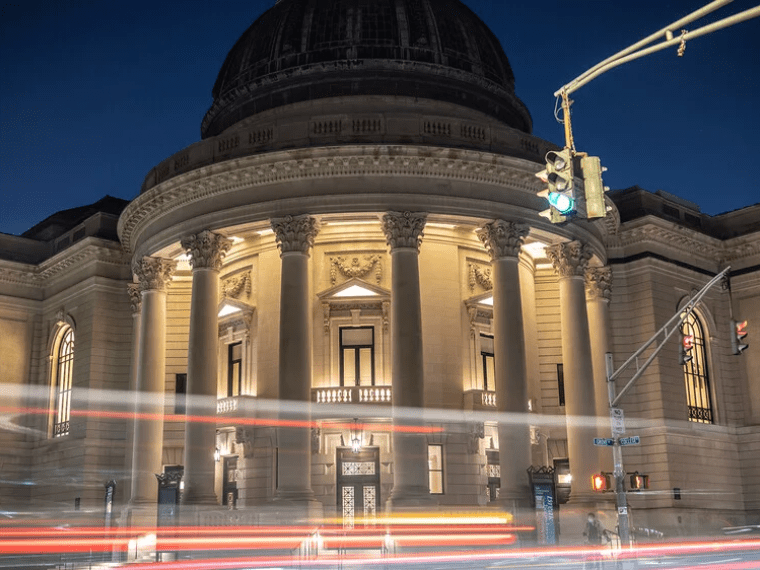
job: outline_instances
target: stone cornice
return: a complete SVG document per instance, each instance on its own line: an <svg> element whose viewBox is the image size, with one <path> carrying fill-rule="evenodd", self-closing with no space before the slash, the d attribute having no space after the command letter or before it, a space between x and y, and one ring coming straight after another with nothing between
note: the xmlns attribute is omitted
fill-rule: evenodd
<svg viewBox="0 0 760 570"><path fill-rule="evenodd" d="M392 146L370 145L309 149L310 157L293 159L293 153L282 151L256 155L203 167L168 180L141 194L128 205L119 219L118 230L121 241L127 251L134 251L138 233L153 221L184 206L248 187L254 187L310 179L373 176L389 176L445 179L487 184L503 188L516 189L533 195L540 190L540 182L533 174L541 167L526 160L483 152L415 146Z"/></svg>
<svg viewBox="0 0 760 570"><path fill-rule="evenodd" d="M130 258L117 243L107 241L94 238L88 238L80 243L66 249L38 265L25 264L14 262L0 261L0 283L4 283L41 288L49 285L72 268L77 268L88 262L95 262L128 267L130 262Z"/></svg>

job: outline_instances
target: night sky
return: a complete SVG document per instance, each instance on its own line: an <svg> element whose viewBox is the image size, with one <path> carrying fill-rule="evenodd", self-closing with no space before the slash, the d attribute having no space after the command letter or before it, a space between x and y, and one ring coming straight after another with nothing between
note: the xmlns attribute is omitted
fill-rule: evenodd
<svg viewBox="0 0 760 570"><path fill-rule="evenodd" d="M211 89L226 54L241 34L275 0L131 0L25 0L0 3L0 232L19 234L56 211L95 202L106 194L130 199L138 194L144 176L158 162L200 138L200 122L211 103ZM614 189L637 185L650 191L663 190L697 203L705 213L715 214L760 203L760 18L688 42L684 58L678 58L675 47L623 66L599 78L574 94L573 120L577 149L599 156L608 168L604 182ZM517 94L532 112L535 135L562 145L563 129L554 119L554 91L596 63L707 3L708 0L568 1L464 0L497 34L514 68ZM738 0L691 26L690 30L758 4L756 0Z"/></svg>

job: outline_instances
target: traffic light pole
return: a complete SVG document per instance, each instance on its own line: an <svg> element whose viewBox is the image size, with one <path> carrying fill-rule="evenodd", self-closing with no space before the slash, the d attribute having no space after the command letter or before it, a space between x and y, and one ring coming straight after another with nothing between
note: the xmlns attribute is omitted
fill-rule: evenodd
<svg viewBox="0 0 760 570"><path fill-rule="evenodd" d="M660 330L656 333L615 371L612 353L606 353L606 373L611 420L617 410L622 418L622 411L616 408L620 400L629 390L663 348L672 335L676 332L709 290L723 279L731 271L729 266L712 279L688 302L684 308L676 312ZM625 470L623 464L622 450L614 422L611 421L611 435L614 441L613 452L615 487L618 524L618 531L622 547L630 546L630 524L625 483ZM637 370L621 391L616 393L615 380L634 362ZM643 365L639 366L639 356L661 338L659 343Z"/></svg>

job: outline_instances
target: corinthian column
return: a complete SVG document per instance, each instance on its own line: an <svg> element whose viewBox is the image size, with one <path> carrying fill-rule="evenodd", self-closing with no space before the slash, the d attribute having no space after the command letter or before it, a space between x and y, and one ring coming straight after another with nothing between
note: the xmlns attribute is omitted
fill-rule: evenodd
<svg viewBox="0 0 760 570"><path fill-rule="evenodd" d="M166 320L166 290L177 262L160 258L144 257L134 263L133 270L139 281L139 290L142 298L138 347L136 383L136 412L132 464L131 493L131 504L136 507L150 506L154 508L157 503L157 484L155 475L161 472L162 462L165 366Z"/></svg>
<svg viewBox="0 0 760 570"><path fill-rule="evenodd" d="M611 352L611 333L609 309L612 283L612 270L608 267L588 269L585 276L587 309L589 324L593 370L595 401L598 431L598 437L609 437L610 432L609 413L609 399L606 374L606 353ZM612 454L609 448L599 447L599 466L606 471L612 471L613 467Z"/></svg>
<svg viewBox="0 0 760 570"><path fill-rule="evenodd" d="M215 462L214 457L216 430L215 423L196 419L214 417L216 413L218 356L218 300L219 274L224 256L233 244L231 240L209 231L203 231L197 234L188 236L181 240L182 247L187 251L193 271L188 353L187 407L185 424L184 483L183 502L187 504L218 504L214 489Z"/></svg>
<svg viewBox="0 0 760 570"><path fill-rule="evenodd" d="M499 412L506 414L527 414L528 395L522 306L520 286L518 257L523 241L529 230L526 225L496 219L477 232L492 259L494 314L493 327L496 401ZM530 464L530 434L525 415L516 422L499 423L499 452L501 480L499 495L499 501L513 513L529 504L530 498L526 471Z"/></svg>
<svg viewBox="0 0 760 570"><path fill-rule="evenodd" d="M588 503L597 500L591 489L591 476L598 468L598 455L592 441L596 433L595 417L596 413L591 350L588 318L586 310L584 276L591 254L587 246L578 241L551 245L546 251L559 277L561 331L564 372L568 449L572 483L570 501Z"/></svg>
<svg viewBox="0 0 760 570"><path fill-rule="evenodd" d="M394 408L415 408L418 415L424 405L423 380L423 356L419 268L418 257L426 220L426 213L390 212L382 217L382 228L391 251L392 265L391 309L392 394ZM427 440L424 435L393 431L393 466L394 486L387 505L392 509L407 506L431 504L428 475Z"/></svg>
<svg viewBox="0 0 760 570"><path fill-rule="evenodd" d="M137 401L137 376L139 364L140 331L141 319L142 296L140 290L140 285L137 283L129 283L127 287L129 296L133 321L132 352L132 358L130 368L129 393L136 401L132 403L133 407ZM130 502L132 468L135 422L135 418L133 417L127 421L127 428L125 448L126 452L125 469L125 501Z"/></svg>
<svg viewBox="0 0 760 570"><path fill-rule="evenodd" d="M295 419L308 421L312 377L311 343L309 320L310 311L308 269L309 254L319 230L317 219L306 215L301 215L270 220L281 254L280 338L279 343L279 400L299 402L303 411ZM275 499L306 503L314 500L311 485L311 454L310 429L304 428L279 427L277 432L278 444L278 487Z"/></svg>

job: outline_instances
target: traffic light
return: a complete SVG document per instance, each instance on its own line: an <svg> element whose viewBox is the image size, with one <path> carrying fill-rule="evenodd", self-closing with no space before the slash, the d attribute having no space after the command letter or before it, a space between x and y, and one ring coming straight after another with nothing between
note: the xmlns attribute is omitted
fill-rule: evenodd
<svg viewBox="0 0 760 570"><path fill-rule="evenodd" d="M592 474L591 481L592 490L596 492L602 492L612 490L611 478L611 474L604 472Z"/></svg>
<svg viewBox="0 0 760 570"><path fill-rule="evenodd" d="M731 340L733 355L740 355L749 345L744 341L748 334L747 326L749 321L738 321L732 320L731 325L732 335Z"/></svg>
<svg viewBox="0 0 760 570"><path fill-rule="evenodd" d="M590 219L599 218L604 218L606 215L606 206L604 198L604 192L610 189L604 186L602 179L602 173L608 169L600 165L600 157L586 156L581 159L581 165L584 182L584 191L586 210L586 218Z"/></svg>
<svg viewBox="0 0 760 570"><path fill-rule="evenodd" d="M638 491L649 488L649 476L635 472L630 475L630 489L634 491Z"/></svg>
<svg viewBox="0 0 760 570"><path fill-rule="evenodd" d="M546 156L546 169L535 175L548 185L538 195L547 199L550 205L548 209L539 214L548 218L553 223L561 223L567 221L567 216L574 215L576 208L573 186L573 159L570 149L566 148L560 151L549 151Z"/></svg>
<svg viewBox="0 0 760 570"><path fill-rule="evenodd" d="M694 335L690 334L685 334L682 327L680 334L679 355L679 365L685 365L693 359L693 355L690 354L694 344Z"/></svg>

